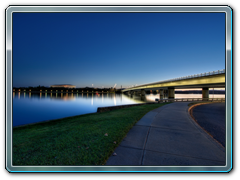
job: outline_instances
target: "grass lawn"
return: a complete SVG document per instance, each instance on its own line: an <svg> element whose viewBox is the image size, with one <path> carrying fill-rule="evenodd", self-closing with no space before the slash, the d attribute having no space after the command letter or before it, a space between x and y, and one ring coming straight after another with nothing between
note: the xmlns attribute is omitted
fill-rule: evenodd
<svg viewBox="0 0 240 180"><path fill-rule="evenodd" d="M152 110L168 103L163 103L161 104L150 104L115 110L108 112L89 114L65 118L57 120L20 127L13 128L13 165L104 165L106 162L109 156L111 156L115 149L120 143L134 124L139 120L148 112Z"/></svg>

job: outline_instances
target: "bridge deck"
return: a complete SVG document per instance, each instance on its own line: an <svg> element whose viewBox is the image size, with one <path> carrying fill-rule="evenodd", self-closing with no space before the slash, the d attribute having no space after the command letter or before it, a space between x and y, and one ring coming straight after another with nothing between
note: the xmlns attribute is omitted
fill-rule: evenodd
<svg viewBox="0 0 240 180"><path fill-rule="evenodd" d="M220 71L219 73L215 73L207 75L202 74L190 76L182 77L183 78L178 78L162 81L151 83L140 85L122 90L123 92L128 91L134 90L149 89L157 89L176 88L196 88L211 87L215 88L220 87L225 87L225 71Z"/></svg>

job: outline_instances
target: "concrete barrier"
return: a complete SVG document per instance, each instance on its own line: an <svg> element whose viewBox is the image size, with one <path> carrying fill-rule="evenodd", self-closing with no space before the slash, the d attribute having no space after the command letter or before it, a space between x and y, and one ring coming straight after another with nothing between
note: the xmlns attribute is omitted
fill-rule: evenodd
<svg viewBox="0 0 240 180"><path fill-rule="evenodd" d="M111 111L116 109L120 109L130 107L143 105L148 104L155 104L159 102L149 102L151 103L146 103L136 104L132 104L124 105L114 106L102 107L98 107L97 112L104 112Z"/></svg>

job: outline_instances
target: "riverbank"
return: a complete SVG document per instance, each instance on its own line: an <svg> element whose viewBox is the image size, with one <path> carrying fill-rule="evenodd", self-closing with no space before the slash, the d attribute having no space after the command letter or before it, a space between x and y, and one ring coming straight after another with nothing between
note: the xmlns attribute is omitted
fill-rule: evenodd
<svg viewBox="0 0 240 180"><path fill-rule="evenodd" d="M169 103L163 103L161 104L150 104L114 110L112 111L100 113L83 115L60 119L58 120L20 127L13 128L13 165L104 165L109 157L135 123L143 117L147 112Z"/></svg>

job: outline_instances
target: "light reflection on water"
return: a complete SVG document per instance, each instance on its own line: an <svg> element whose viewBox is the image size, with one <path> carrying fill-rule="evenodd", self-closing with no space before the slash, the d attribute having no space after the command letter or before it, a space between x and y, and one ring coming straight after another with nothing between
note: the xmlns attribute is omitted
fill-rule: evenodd
<svg viewBox="0 0 240 180"><path fill-rule="evenodd" d="M137 95L130 96L122 94L103 94L87 93L89 94L81 93L43 93L19 92L17 93L13 92L13 126L28 124L42 121L56 119L84 114L96 112L98 107L113 106L127 104L132 104L148 102L154 102L157 97L159 100L159 94L146 94L145 96L141 97ZM201 98L202 94L175 94L175 98ZM226 95L216 95L215 93L214 98L224 98ZM210 94L210 99L212 96Z"/></svg>
<svg viewBox="0 0 240 180"><path fill-rule="evenodd" d="M202 94L175 94L175 98L202 98ZM225 94L209 94L209 98L225 98Z"/></svg>

